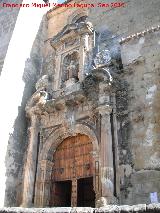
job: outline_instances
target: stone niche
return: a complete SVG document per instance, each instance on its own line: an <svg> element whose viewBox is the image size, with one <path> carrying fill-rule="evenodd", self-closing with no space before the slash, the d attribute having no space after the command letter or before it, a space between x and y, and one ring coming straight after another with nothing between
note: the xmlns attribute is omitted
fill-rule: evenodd
<svg viewBox="0 0 160 213"><path fill-rule="evenodd" d="M54 83L54 87L53 90L56 90L63 87L68 87L79 81L80 82L82 82L84 78L84 67L87 62L87 58L88 52L91 52L94 46L94 40L95 35L92 24L89 22L78 22L80 23L75 23L69 24L64 27L61 32L59 32L56 36L55 35L51 41L51 46L55 49L56 53L56 55L55 59L56 63L55 70L56 70L54 79L55 79Z"/></svg>

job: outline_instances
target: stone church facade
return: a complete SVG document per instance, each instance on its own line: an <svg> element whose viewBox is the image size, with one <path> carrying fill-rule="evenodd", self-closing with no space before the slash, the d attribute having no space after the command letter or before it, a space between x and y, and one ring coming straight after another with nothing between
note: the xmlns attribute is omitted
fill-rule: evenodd
<svg viewBox="0 0 160 213"><path fill-rule="evenodd" d="M128 27L128 34L124 33L118 34L119 30L115 28L113 21L111 27L106 24L112 21L106 18L109 9L85 8L84 10L75 8L58 7L49 11L46 15L46 36L42 50L43 58L40 71L36 77L35 89L32 95L27 101L25 108L27 126L26 130L27 134L26 138L27 144L24 154L23 163L20 179L20 184L16 191L16 205L25 207L84 206L98 207L110 204L133 204L150 202L150 193L155 192L160 196L160 162L159 137L160 125L159 121L160 111L159 105L160 97L159 89L160 83L160 25L158 25L158 16L154 19L155 23L149 22L149 26L141 25L132 32ZM115 17L114 12L121 15L133 5L126 1L126 8L114 8L111 14ZM151 9L145 5L144 11ZM134 11L137 6L134 4Z"/></svg>

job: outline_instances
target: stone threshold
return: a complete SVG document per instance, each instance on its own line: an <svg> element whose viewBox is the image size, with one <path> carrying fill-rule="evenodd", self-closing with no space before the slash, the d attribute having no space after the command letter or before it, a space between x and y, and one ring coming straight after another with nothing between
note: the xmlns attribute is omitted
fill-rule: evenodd
<svg viewBox="0 0 160 213"><path fill-rule="evenodd" d="M127 205L119 206L113 205L109 205L105 207L98 208L82 207L62 207L44 208L30 208L12 207L8 207L0 208L0 213L140 213L160 213L160 203L156 204L150 204L148 205L144 204L140 204L131 206Z"/></svg>

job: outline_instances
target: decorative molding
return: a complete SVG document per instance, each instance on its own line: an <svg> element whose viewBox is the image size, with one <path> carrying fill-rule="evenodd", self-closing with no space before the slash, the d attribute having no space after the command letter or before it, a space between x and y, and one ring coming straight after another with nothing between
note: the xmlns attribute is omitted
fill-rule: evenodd
<svg viewBox="0 0 160 213"><path fill-rule="evenodd" d="M42 144L43 142L43 145L46 141L50 136L50 135L54 133L54 131L55 131L59 128L60 128L61 125L57 125L49 128L43 128L41 132L41 134L43 138Z"/></svg>
<svg viewBox="0 0 160 213"><path fill-rule="evenodd" d="M108 105L101 105L99 106L98 106L96 110L100 113L98 114L105 115L110 115L110 114L112 111L112 107Z"/></svg>
<svg viewBox="0 0 160 213"><path fill-rule="evenodd" d="M125 38L123 38L118 42L121 44L123 44L134 39L143 37L147 34L159 31L160 29L160 25L159 25L155 27L152 27L143 31L133 34Z"/></svg>
<svg viewBox="0 0 160 213"><path fill-rule="evenodd" d="M93 25L89 22L81 22L79 23L74 23L66 25L59 33L52 38L50 42L51 46L55 49L57 49L58 46L61 45L69 39L72 38L76 37L75 38L79 35L86 33L91 34L93 34Z"/></svg>

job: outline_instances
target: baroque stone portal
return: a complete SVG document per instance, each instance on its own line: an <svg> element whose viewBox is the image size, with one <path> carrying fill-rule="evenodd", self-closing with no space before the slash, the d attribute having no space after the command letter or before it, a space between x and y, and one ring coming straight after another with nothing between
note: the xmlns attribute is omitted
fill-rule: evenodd
<svg viewBox="0 0 160 213"><path fill-rule="evenodd" d="M116 134L116 128L113 130L116 120L112 115L114 103L110 101L113 99L115 89L112 74L112 70L116 69L112 63L110 53L106 48L97 53L94 58L94 52L96 48L95 43L97 34L94 30L92 24L83 22L79 19L77 23L67 25L55 36L51 40L51 45L55 53L55 71L54 75L51 79L57 79L53 82L49 81L48 73L40 78L36 85L37 91L33 94L26 107L27 115L31 121L29 129L27 160L25 165L24 176L24 184L22 206L30 206L34 205L38 207L51 206L49 207L60 206L90 206L94 207L99 204L99 200L105 200L105 204L111 204L117 202L116 193L116 189L118 186L116 182L117 175L116 170L116 163L114 156L117 152L113 147L114 138ZM89 65L95 63L94 69ZM87 71L88 75L84 75Z"/></svg>

